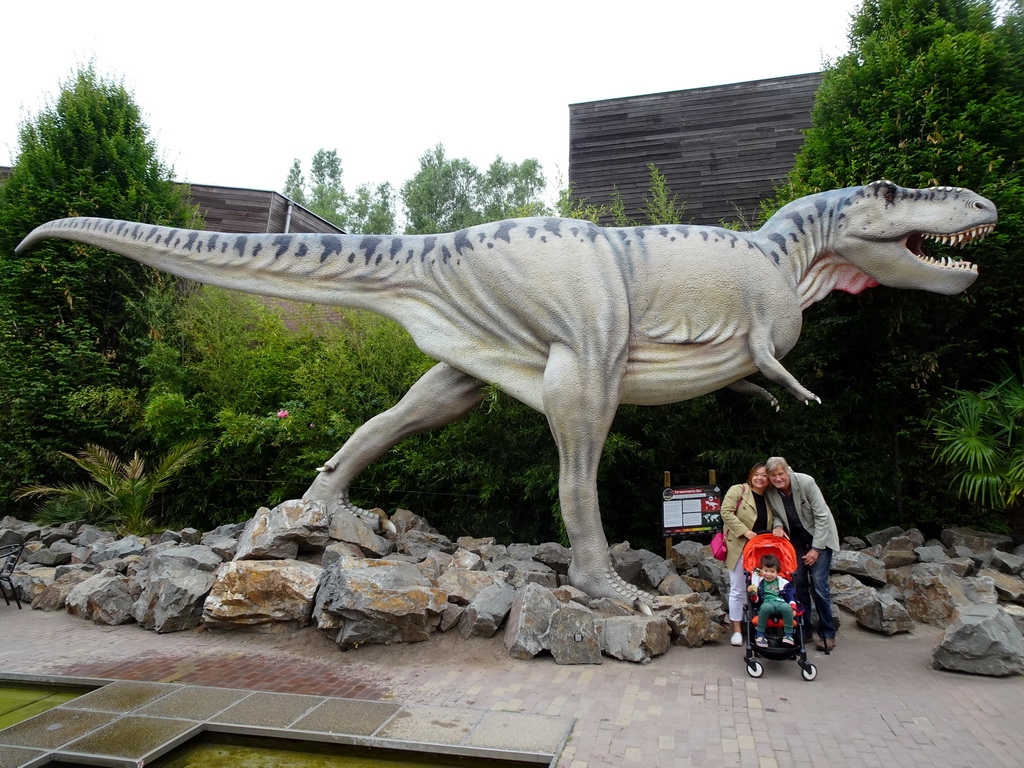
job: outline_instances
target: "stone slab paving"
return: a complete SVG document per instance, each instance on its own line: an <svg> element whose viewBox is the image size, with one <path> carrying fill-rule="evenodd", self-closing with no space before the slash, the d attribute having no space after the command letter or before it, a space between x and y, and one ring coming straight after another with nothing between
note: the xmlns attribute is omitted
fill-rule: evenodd
<svg viewBox="0 0 1024 768"><path fill-rule="evenodd" d="M741 650L719 643L698 649L676 648L645 666L607 659L600 666L558 667L549 656L523 662L508 658L499 640L464 639L446 635L428 643L341 651L328 642L311 644L289 636L195 631L158 635L135 626L103 627L70 616L0 608L0 672L100 676L321 696L361 686L359 699L403 707L410 715L394 722L395 733L409 733L446 708L483 710L491 716L478 722L472 734L489 733L496 743L514 743L516 729L501 721L512 712L541 718L519 731L543 734L543 717L575 718L575 727L557 762L558 768L596 768L638 765L648 768L771 768L831 766L962 768L1018 768L1024 764L1024 678L996 679L932 670L929 653L940 632L920 626L910 635L887 637L844 626L837 650L829 656L810 651L819 673L815 682L803 682L796 663L766 661L764 677L756 680L746 675ZM452 741L466 730L456 716L441 719L437 738ZM0 768L6 759L0 746ZM303 716L316 719L316 709Z"/></svg>

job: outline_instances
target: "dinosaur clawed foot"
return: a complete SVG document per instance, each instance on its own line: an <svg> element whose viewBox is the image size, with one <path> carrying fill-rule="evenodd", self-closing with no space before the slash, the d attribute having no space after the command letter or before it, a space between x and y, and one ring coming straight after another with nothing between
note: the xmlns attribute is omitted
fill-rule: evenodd
<svg viewBox="0 0 1024 768"><path fill-rule="evenodd" d="M592 573L584 574L577 571L574 566L570 566L569 577L572 585L582 590L592 597L608 597L625 603L638 612L648 615L652 615L652 595L627 582L609 565Z"/></svg>

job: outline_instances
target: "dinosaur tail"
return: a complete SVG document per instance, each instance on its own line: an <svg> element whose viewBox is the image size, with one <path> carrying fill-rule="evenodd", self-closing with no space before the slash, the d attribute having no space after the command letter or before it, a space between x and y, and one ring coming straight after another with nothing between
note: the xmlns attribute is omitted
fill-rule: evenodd
<svg viewBox="0 0 1024 768"><path fill-rule="evenodd" d="M21 252L44 239L57 238L96 246L177 276L224 288L306 302L358 307L363 305L358 296L388 277L389 269L380 267L380 259L372 259L388 238L316 234L230 234L174 228L101 218L79 217L52 221L36 228L17 247L16 252ZM353 272L360 272L360 280L352 280Z"/></svg>

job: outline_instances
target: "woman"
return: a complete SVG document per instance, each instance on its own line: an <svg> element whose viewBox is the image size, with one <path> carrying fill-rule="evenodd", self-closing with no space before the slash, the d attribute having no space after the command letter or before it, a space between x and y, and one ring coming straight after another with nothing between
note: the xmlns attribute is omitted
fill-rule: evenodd
<svg viewBox="0 0 1024 768"><path fill-rule="evenodd" d="M746 541L770 530L777 536L782 536L785 529L783 519L775 520L764 495L768 485L768 475L765 463L758 463L749 471L747 483L734 485L728 490L722 502L721 513L727 549L725 564L730 573L729 616L733 627L732 646L743 645L742 627L743 609L746 598L746 587L742 554Z"/></svg>

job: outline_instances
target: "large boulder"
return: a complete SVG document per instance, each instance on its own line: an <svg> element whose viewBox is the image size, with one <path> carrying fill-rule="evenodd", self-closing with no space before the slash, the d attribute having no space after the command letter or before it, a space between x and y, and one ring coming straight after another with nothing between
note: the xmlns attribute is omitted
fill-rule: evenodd
<svg viewBox="0 0 1024 768"><path fill-rule="evenodd" d="M979 572L978 577L986 577L992 581L999 598L1002 601L1011 603L1024 604L1024 579L1017 576L1002 573L988 568Z"/></svg>
<svg viewBox="0 0 1024 768"><path fill-rule="evenodd" d="M940 536L942 544L951 550L957 547L965 547L978 554L994 549L1006 551L1011 551L1013 547L1012 538L1006 535L990 533L967 528L958 528L943 529Z"/></svg>
<svg viewBox="0 0 1024 768"><path fill-rule="evenodd" d="M510 610L504 633L504 643L511 657L524 660L532 658L542 651L549 649L549 634L552 618L562 604L552 591L535 583L529 583L522 589L517 591Z"/></svg>
<svg viewBox="0 0 1024 768"><path fill-rule="evenodd" d="M552 618L549 634L550 651L556 663L560 665L599 664L603 662L600 642L598 637L593 613L587 608L575 602L570 602L560 606Z"/></svg>
<svg viewBox="0 0 1024 768"><path fill-rule="evenodd" d="M459 633L464 637L491 637L496 633L511 610L516 590L508 583L498 581L482 589L467 606L459 622Z"/></svg>
<svg viewBox="0 0 1024 768"><path fill-rule="evenodd" d="M623 616L598 619L595 623L602 652L609 656L622 660L646 664L655 656L663 654L669 649L671 632L668 621L662 616Z"/></svg>
<svg viewBox="0 0 1024 768"><path fill-rule="evenodd" d="M34 597L31 604L33 609L47 611L65 610L67 597L75 586L93 575L93 571L86 566L78 566L62 571L55 569L55 579Z"/></svg>
<svg viewBox="0 0 1024 768"><path fill-rule="evenodd" d="M887 635L908 632L913 628L913 620L907 610L892 595L872 589L867 598L854 611L858 624L868 629Z"/></svg>
<svg viewBox="0 0 1024 768"><path fill-rule="evenodd" d="M328 529L331 522L331 517L324 502L317 500L288 500L272 509L261 507L256 514L246 525L240 536L235 561L263 559L295 559L300 552L321 552L329 542Z"/></svg>
<svg viewBox="0 0 1024 768"><path fill-rule="evenodd" d="M204 602L216 579L215 570L221 563L221 557L210 548L202 545L172 547L154 553L145 579L143 591L133 607L133 615L137 622L145 628L161 633L184 630L199 626L202 620Z"/></svg>
<svg viewBox="0 0 1024 768"><path fill-rule="evenodd" d="M394 551L394 544L383 536L379 535L369 523L343 510L337 510L330 521L329 536L331 540L352 545L358 548L361 554L371 557L385 557Z"/></svg>
<svg viewBox="0 0 1024 768"><path fill-rule="evenodd" d="M861 551L841 550L833 554L831 569L832 573L839 573L848 574L871 586L884 586L887 582L885 563L878 558L868 555Z"/></svg>
<svg viewBox="0 0 1024 768"><path fill-rule="evenodd" d="M508 574L503 572L469 571L454 569L449 569L437 579L436 587L446 593L448 601L464 606L470 604L479 594L483 590L498 582L507 582Z"/></svg>
<svg viewBox="0 0 1024 768"><path fill-rule="evenodd" d="M447 603L447 595L433 585L414 564L388 560L367 560L355 558L341 558L325 573L317 596L314 612L319 628L327 630L336 630L334 640L345 650L365 643L380 644L424 641L437 628Z"/></svg>
<svg viewBox="0 0 1024 768"><path fill-rule="evenodd" d="M1024 674L1024 639L1011 618L997 606L987 605L970 605L958 611L954 620L947 628L933 650L932 661L934 667L980 675L1003 676Z"/></svg>
<svg viewBox="0 0 1024 768"><path fill-rule="evenodd" d="M272 630L282 627L304 626L309 622L314 599L323 569L318 565L292 560L234 560L221 567L203 607L202 624L213 628L232 629L244 627L262 630Z"/></svg>
<svg viewBox="0 0 1024 768"><path fill-rule="evenodd" d="M948 568L941 564L929 563L920 563L909 568L909 573L903 574L899 568L888 573L901 575L900 587L905 607L914 620L946 628L953 619L958 608L970 603L960 579Z"/></svg>
<svg viewBox="0 0 1024 768"><path fill-rule="evenodd" d="M695 592L671 597L666 596L654 598L654 607L657 615L663 617L668 623L673 644L688 647L700 647L706 642L718 640L724 631L721 623L717 621L708 607Z"/></svg>
<svg viewBox="0 0 1024 768"><path fill-rule="evenodd" d="M66 599L66 609L69 614L107 625L120 625L132 621L132 607L134 600L130 593L129 580L126 576L108 571L104 571L93 575L74 586L69 592Z"/></svg>

